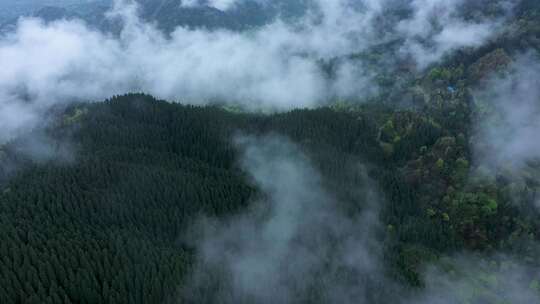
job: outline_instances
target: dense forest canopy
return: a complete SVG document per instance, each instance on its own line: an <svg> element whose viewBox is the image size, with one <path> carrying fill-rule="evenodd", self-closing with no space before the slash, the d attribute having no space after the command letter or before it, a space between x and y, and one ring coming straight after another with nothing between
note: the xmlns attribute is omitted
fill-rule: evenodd
<svg viewBox="0 0 540 304"><path fill-rule="evenodd" d="M540 303L540 140L540 2L533 0L430 1L426 0L180 1L124 1L59 2L55 8L48 4L9 17L0 29L0 242L0 303L519 303Z"/></svg>

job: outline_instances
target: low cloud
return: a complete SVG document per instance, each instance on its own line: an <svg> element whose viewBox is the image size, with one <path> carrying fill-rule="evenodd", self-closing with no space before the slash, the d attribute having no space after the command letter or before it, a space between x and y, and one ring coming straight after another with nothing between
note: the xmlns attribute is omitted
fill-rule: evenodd
<svg viewBox="0 0 540 304"><path fill-rule="evenodd" d="M540 131L540 58L535 53L518 56L503 74L495 75L484 84L484 88L475 92L475 97L480 119L477 125L474 143L475 158L478 164L492 169L503 168L517 170L525 168L528 164L540 161L540 141L536 140Z"/></svg>
<svg viewBox="0 0 540 304"><path fill-rule="evenodd" d="M299 148L286 139L278 136L242 137L235 142L241 151L241 166L261 192L261 197L249 212L222 222L207 221L193 230L205 232L196 242L198 261L194 274L183 291L183 297L187 302L256 303L293 303L316 300L331 303L368 303L383 293L375 288L381 286L384 280L381 262L381 242L377 240L379 199L363 168L358 164L355 175L363 182L357 186L359 194L355 203L363 207L360 214L346 214L340 209L338 200L323 186L323 178L311 162ZM389 284L385 284L388 291L393 287Z"/></svg>
<svg viewBox="0 0 540 304"><path fill-rule="evenodd" d="M497 34L502 28L504 20L503 16L495 18L477 17L476 20L466 19L463 12L466 0L412 0L411 4L412 8L412 17L399 22L397 26L397 34L407 39L401 50L405 54L412 55L420 67L425 67L439 60L451 52L464 47L478 47ZM510 0L500 3L500 8L510 14L511 9ZM489 3L484 3L486 9Z"/></svg>
<svg viewBox="0 0 540 304"><path fill-rule="evenodd" d="M425 274L425 287L410 303L424 304L481 303L501 303L524 304L540 302L540 273L537 266L526 266L510 257L497 256L491 257L472 255L463 255L450 259L444 259L435 266L429 266Z"/></svg>
<svg viewBox="0 0 540 304"><path fill-rule="evenodd" d="M260 192L249 210L224 220L204 219L188 232L190 243L196 250L196 263L181 290L179 298L182 303L366 303L437 304L469 303L473 304L503 302L522 304L540 302L540 269L532 263L516 259L512 256L468 253L441 258L434 262L423 261L420 270L423 288L407 288L388 276L388 265L384 265L384 228L379 218L379 209L383 203L374 183L368 178L362 165L350 164L357 195L355 203L360 211L354 214L344 212L343 205L326 185L324 177L299 146L280 136L271 135L259 137L240 137L235 141L240 153L240 166Z"/></svg>
<svg viewBox="0 0 540 304"><path fill-rule="evenodd" d="M421 66L439 59L444 53L460 47L481 45L494 31L489 31L490 20L481 23L468 21L456 15L446 13L437 25L429 22L439 10L433 4L424 9L420 0L366 0L306 1L306 12L294 21L284 21L279 18L267 25L241 32L179 27L171 33L162 33L152 24L144 22L138 15L138 7L134 1L116 0L107 17L120 21L123 26L119 35L102 32L77 20L62 20L46 23L38 19L24 18L20 20L15 30L0 36L0 112L2 117L0 139L12 137L20 130L32 128L51 105L76 101L101 100L116 94L141 91L172 101L197 104L220 103L233 103L251 110L276 111L302 107L316 107L336 98L361 99L377 93L376 68L369 68L360 60L347 56L364 51L375 45L399 37L407 41L401 52L413 57ZM399 6L412 10L412 14L399 22L387 22L390 28L381 28L381 22ZM416 43L417 37L430 40L436 45L428 50ZM321 64L336 59L330 76ZM443 5L452 13L461 1L455 0ZM222 7L233 5L232 1L207 2ZM391 56L385 62L394 62L399 56ZM418 26L427 31L414 30ZM475 34L475 39L464 38Z"/></svg>
<svg viewBox="0 0 540 304"><path fill-rule="evenodd" d="M181 6L186 7L197 7L203 5L210 6L208 7L213 7L220 10L225 11L233 7L240 1L238 0L181 0Z"/></svg>

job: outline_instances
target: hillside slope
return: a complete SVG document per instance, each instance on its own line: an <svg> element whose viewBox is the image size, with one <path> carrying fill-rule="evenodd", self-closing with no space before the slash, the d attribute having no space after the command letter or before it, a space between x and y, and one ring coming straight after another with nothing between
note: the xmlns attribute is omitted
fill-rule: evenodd
<svg viewBox="0 0 540 304"><path fill-rule="evenodd" d="M378 239L384 249L383 280L401 283L409 289L422 285L422 267L454 252L466 249L479 252L488 252L494 249L515 252L524 259L534 253L522 250L523 240L538 237L534 234L540 222L512 202L496 184L471 184L465 180L468 168L467 140L435 118L410 111L395 111L373 103L350 113L326 108L270 115L236 114L214 107L194 107L157 101L146 95L125 95L97 104L83 104L66 109L46 134L56 142L52 150L69 149L71 157L58 153L37 162L24 158L25 140L17 140L3 147L3 163L20 164L5 180L0 197L2 303L165 303L183 298L178 293L182 284L186 284L197 259L197 248L182 240L186 230L201 216L223 218L242 212L259 196L259 190L239 166L239 154L233 139L240 134L255 136L278 134L289 138L304 151L326 182L324 187L343 204L335 206L348 211L350 216L364 212L366 205L358 200L357 190L364 186L360 170L350 171L351 164L364 164L381 195L379 204L381 229ZM377 291L377 282L369 292L382 303L388 299ZM40 134L29 134L30 138L39 138ZM526 206L527 195L520 204ZM419 169L423 176L416 176Z"/></svg>

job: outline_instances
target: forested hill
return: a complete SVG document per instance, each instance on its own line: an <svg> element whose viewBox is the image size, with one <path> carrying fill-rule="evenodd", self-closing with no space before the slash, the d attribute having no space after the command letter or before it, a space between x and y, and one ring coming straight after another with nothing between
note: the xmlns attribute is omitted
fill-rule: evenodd
<svg viewBox="0 0 540 304"><path fill-rule="evenodd" d="M517 258L531 269L537 269L538 263L530 244L538 239L539 220L530 203L537 191L530 180L520 189L519 204L515 203L503 178L470 180L471 161L467 120L451 123L445 116L407 110L395 110L374 102L350 110L324 108L267 115L237 113L211 106L204 107L188 106L156 100L149 95L129 94L98 103L73 105L57 114L55 122L44 132L32 132L2 147L3 179L0 197L0 303L230 303L239 301L236 294L227 292L227 284L210 271L208 282L192 287L194 281L200 282L199 258L201 247L186 239L186 234L200 218L225 218L244 213L267 195L242 167L241 153L237 143L239 137L269 137L286 138L302 152L321 176L327 194L335 198L335 208L348 214L342 221L373 209L378 210L373 221L381 221L373 238L380 249L377 258L383 266L375 273L327 272L328 281L305 278L308 290L300 289L295 299L309 303L332 302L324 292L345 279L361 282L370 303L387 303L390 299L403 301L430 285L423 273L426 265L437 265L454 253L466 251L488 254L496 250ZM484 271L467 276L465 282L455 294L475 302L485 299L506 299L504 284L524 284L526 291L538 292L538 271L508 283L501 268L506 259L488 259ZM365 168L378 199L359 199L358 190L367 186L361 170L350 170L360 165ZM43 151L62 152L35 159ZM44 137L53 145L34 145ZM360 234L367 228L363 225L353 231ZM401 293L387 292L394 285ZM331 223L332 230L341 223ZM465 98L463 107L470 106Z"/></svg>

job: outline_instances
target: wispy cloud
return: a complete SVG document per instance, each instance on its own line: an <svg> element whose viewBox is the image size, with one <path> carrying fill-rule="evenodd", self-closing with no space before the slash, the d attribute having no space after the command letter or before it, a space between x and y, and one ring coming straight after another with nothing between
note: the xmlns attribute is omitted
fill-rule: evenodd
<svg viewBox="0 0 540 304"><path fill-rule="evenodd" d="M345 214L338 201L323 185L323 177L299 148L283 137L273 135L261 137L239 137L236 142L241 154L241 166L260 190L262 198L256 202L250 211L224 222L205 222L195 230L204 232L201 238L195 239L199 260L190 284L185 288L183 296L189 301L218 300L227 303L249 302L264 303L292 303L313 300L319 300L330 303L366 303L378 294L374 287L383 281L381 265L381 243L377 241L379 197L360 164L351 164L356 176L363 181L357 185L358 195L356 203L364 210L359 214Z"/></svg>
<svg viewBox="0 0 540 304"><path fill-rule="evenodd" d="M378 193L376 184L368 178L362 164L349 164L357 196L354 203L361 207L357 214L345 213L342 204L325 182L325 178L302 149L282 136L269 135L260 137L245 136L235 139L240 155L240 165L260 192L249 210L224 220L208 219L201 220L187 233L190 244L196 249L197 260L181 291L179 298L186 303L292 303L305 302L328 303L397 303L408 304L493 303L503 301L514 303L537 303L540 299L540 271L534 263L518 260L514 256L465 252L449 257L442 257L436 261L422 261L419 270L424 287L416 289L404 286L388 274L384 250L385 233L378 211L385 203Z"/></svg>
<svg viewBox="0 0 540 304"><path fill-rule="evenodd" d="M535 140L540 132L540 67L540 60L537 55L530 53L517 57L503 74L495 75L483 85L482 89L478 90L474 93L481 120L476 124L475 145L476 159L479 164L492 169L498 168L517 169L523 169L529 161L540 161L540 141Z"/></svg>
<svg viewBox="0 0 540 304"><path fill-rule="evenodd" d="M180 2L181 6L188 7L195 7L203 5L206 5L224 11L229 9L239 2L238 0L180 0Z"/></svg>

